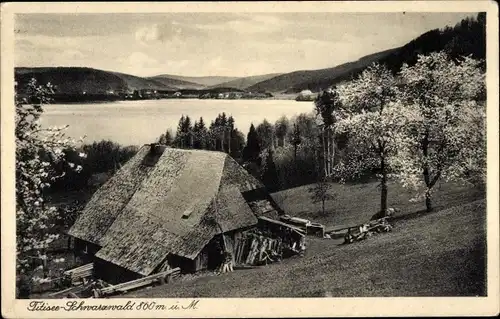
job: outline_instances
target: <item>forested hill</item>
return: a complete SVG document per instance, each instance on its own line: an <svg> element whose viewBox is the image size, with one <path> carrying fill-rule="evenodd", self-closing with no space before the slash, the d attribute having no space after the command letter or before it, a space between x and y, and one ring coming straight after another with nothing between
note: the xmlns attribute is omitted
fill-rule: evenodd
<svg viewBox="0 0 500 319"><path fill-rule="evenodd" d="M415 64L419 54L426 54L443 50L452 56L456 58L460 56L471 56L477 59L485 59L486 55L486 13L479 13L477 17L464 19L453 27L448 26L440 30L438 29L432 30L418 37L386 57L382 58L379 62L388 66L393 72L397 72L405 62L410 65Z"/></svg>
<svg viewBox="0 0 500 319"><path fill-rule="evenodd" d="M204 87L209 87L218 85L227 82L235 80L241 78L239 77L217 76L185 76L166 74L161 74L148 78L151 79L156 80L160 79L165 78L184 81L194 83L200 85Z"/></svg>
<svg viewBox="0 0 500 319"><path fill-rule="evenodd" d="M280 73L275 73L271 74L253 76L249 76L240 78L219 84L209 87L212 88L230 87L244 90L250 87L255 84L281 75Z"/></svg>
<svg viewBox="0 0 500 319"><path fill-rule="evenodd" d="M331 68L308 71L297 71L281 75L256 84L247 89L253 91L260 91L296 93L306 89L316 92L347 79L354 77L370 64L376 62L387 65L393 72L397 72L404 63L412 65L416 62L418 55L444 50L455 57L466 55L470 55L478 59L485 59L486 53L486 13L479 13L476 17L464 19L453 27L448 26L443 29L436 29L425 33L401 47L366 56L357 61L344 64Z"/></svg>
<svg viewBox="0 0 500 319"><path fill-rule="evenodd" d="M362 70L374 62L390 54L397 49L392 49L363 57L357 61L347 63L331 68L315 70L309 70L297 71L281 75L256 84L247 88L250 91L263 91L274 92L297 93L306 89L316 92L329 86L334 82L350 78L354 74Z"/></svg>
<svg viewBox="0 0 500 319"><path fill-rule="evenodd" d="M57 93L66 94L97 94L104 94L109 91L120 92L126 92L132 90L148 89L153 90L176 90L175 82L169 85L153 80L122 73L105 71L91 68L75 67L46 67L28 68L20 67L15 69L15 79L20 87L24 87L31 78L35 78L40 83L50 83L54 85Z"/></svg>

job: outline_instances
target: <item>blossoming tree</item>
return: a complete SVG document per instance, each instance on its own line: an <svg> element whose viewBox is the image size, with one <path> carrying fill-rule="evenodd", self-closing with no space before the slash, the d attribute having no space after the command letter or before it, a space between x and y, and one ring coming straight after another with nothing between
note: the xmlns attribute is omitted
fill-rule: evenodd
<svg viewBox="0 0 500 319"><path fill-rule="evenodd" d="M425 196L427 211L432 211L432 190L439 179L474 182L484 181L486 177L485 109L480 97L484 95L485 83L480 61L465 57L458 61L452 59L445 52L438 52L419 57L417 62L414 66L403 65L400 73L402 81L401 100L406 106L406 113L409 124L406 128L407 137L398 149L397 161L393 164L397 168L399 177L404 186L418 191L420 195Z"/></svg>
<svg viewBox="0 0 500 319"><path fill-rule="evenodd" d="M367 170L375 170L380 181L381 193L381 200L380 209L385 212L387 208L388 185L387 185L392 158L395 154L399 144L405 136L401 133L405 124L406 119L403 106L398 102L398 91L397 80L385 66L378 64L373 64L362 72L359 77L338 87L341 102L343 106L336 124L336 131L339 135L343 133L348 135L348 144L351 150L349 154L335 167L339 177L351 177Z"/></svg>
<svg viewBox="0 0 500 319"><path fill-rule="evenodd" d="M63 132L66 127L52 128L42 128L39 119L43 111L43 104L49 102L49 98L52 88L50 84L43 86L39 85L34 79L28 83L25 93L27 97L21 98L16 93L15 135L16 151L16 244L17 253L16 264L18 277L31 282L42 282L48 279L35 275L35 270L47 266L47 250L49 246L58 236L52 229L57 218L57 209L46 203L44 190L55 180L63 176L65 171L69 169L80 171L81 167L65 161L65 154L62 150L75 148L76 142L65 136Z"/></svg>

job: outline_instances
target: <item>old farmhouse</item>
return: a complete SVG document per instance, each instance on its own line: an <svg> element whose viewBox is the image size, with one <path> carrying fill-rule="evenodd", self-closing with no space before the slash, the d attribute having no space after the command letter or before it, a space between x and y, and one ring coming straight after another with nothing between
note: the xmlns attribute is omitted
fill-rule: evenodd
<svg viewBox="0 0 500 319"><path fill-rule="evenodd" d="M277 252L283 246L296 248L303 244L303 233L276 220L284 213L266 191L262 183L254 178L233 159L225 153L208 151L175 149L155 144L147 144L111 178L97 190L69 232L74 239L75 251L87 257L94 265L94 275L110 283L122 282L150 275L169 268L180 267L183 272L192 272L204 269L215 269L229 254L235 265L253 263L255 255L274 247Z"/></svg>

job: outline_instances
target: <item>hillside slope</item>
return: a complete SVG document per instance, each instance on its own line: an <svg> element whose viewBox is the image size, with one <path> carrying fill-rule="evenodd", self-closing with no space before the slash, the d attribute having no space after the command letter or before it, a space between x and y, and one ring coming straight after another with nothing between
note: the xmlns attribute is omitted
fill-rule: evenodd
<svg viewBox="0 0 500 319"><path fill-rule="evenodd" d="M353 185L332 183L329 193L336 199L325 202L325 214L322 213L321 203L312 203L309 190L311 185L297 187L272 194L273 198L288 214L321 223L329 227L339 228L343 226L354 225L367 221L378 211L380 203L380 190L377 181ZM438 182L435 187L433 197L433 207L438 210L460 205L473 201L484 198L484 190L454 183ZM423 200L409 202L415 193L403 188L398 183L390 182L388 186L388 206L400 209L398 217L425 212L425 204Z"/></svg>
<svg viewBox="0 0 500 319"><path fill-rule="evenodd" d="M188 76L183 76L167 74L162 74L151 77L152 79L165 78L184 81L194 83L208 87L214 86L222 83L232 81L237 79L241 77L216 76L202 76L198 77Z"/></svg>
<svg viewBox="0 0 500 319"><path fill-rule="evenodd" d="M91 68L75 67L53 67L23 68L15 68L15 79L21 87L32 78L36 78L39 83L50 83L56 86L56 93L65 94L82 94L84 91L87 94L101 94L111 90L115 92L140 89L165 90L175 90L176 87L164 84L156 81L122 73L105 71Z"/></svg>
<svg viewBox="0 0 500 319"><path fill-rule="evenodd" d="M417 218L397 221L393 232L375 235L367 240L349 245L341 245L336 240L308 237L308 246L304 256L287 259L281 262L254 269L236 271L218 276L208 276L128 293L125 297L157 298L164 297L185 298L208 297L364 297L427 296L486 296L486 258L485 235L486 207L484 199L467 204L454 207Z"/></svg>
<svg viewBox="0 0 500 319"><path fill-rule="evenodd" d="M235 88L243 90L247 89L249 87L258 83L275 77L281 75L281 73L275 73L271 74L253 76L249 76L222 83L211 87L210 88L228 87Z"/></svg>
<svg viewBox="0 0 500 319"><path fill-rule="evenodd" d="M392 49L366 56L356 61L347 63L331 68L315 70L309 70L297 71L280 75L248 87L248 91L266 91L273 92L296 93L306 89L316 92L322 89L325 89L333 83L350 78L371 64L392 53L398 49Z"/></svg>
<svg viewBox="0 0 500 319"><path fill-rule="evenodd" d="M159 76L148 77L147 79L161 84L167 86L174 87L178 89L197 90L206 88L206 86L202 84L187 81L166 76L159 75Z"/></svg>

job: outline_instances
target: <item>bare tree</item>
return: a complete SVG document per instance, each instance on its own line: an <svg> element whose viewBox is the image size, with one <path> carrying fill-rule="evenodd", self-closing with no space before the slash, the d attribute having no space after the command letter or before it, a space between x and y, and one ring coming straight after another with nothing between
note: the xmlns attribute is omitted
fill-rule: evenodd
<svg viewBox="0 0 500 319"><path fill-rule="evenodd" d="M322 204L322 213L324 216L325 212L325 201L335 199L335 195L331 191L332 185L328 180L328 179L323 177L315 183L313 187L308 189L313 203L317 203L321 202Z"/></svg>

